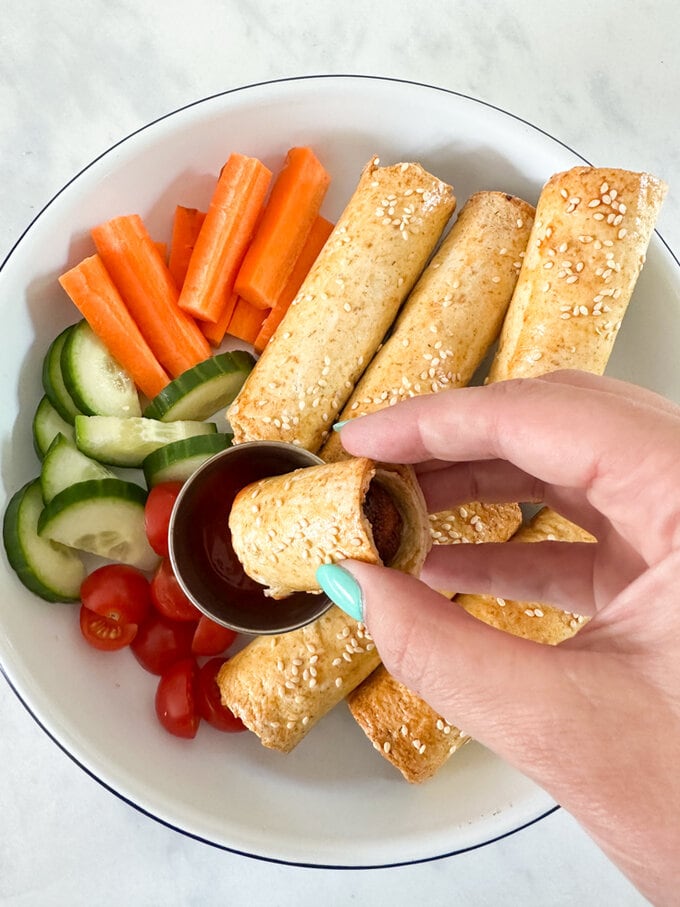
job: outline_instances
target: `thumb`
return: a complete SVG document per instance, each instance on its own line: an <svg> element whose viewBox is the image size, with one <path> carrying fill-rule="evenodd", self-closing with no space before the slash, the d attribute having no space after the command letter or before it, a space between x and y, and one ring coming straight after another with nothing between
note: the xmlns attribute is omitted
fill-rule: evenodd
<svg viewBox="0 0 680 907"><path fill-rule="evenodd" d="M324 590L343 609L351 613L353 600L363 611L354 610L352 617L363 617L385 667L394 677L418 695L449 722L519 766L526 759L527 747L549 747L554 736L555 716L560 714L560 700L568 708L567 698L574 697L565 683L562 651L512 636L481 622L417 579L390 569L349 560L339 565L324 566L317 575Z"/></svg>

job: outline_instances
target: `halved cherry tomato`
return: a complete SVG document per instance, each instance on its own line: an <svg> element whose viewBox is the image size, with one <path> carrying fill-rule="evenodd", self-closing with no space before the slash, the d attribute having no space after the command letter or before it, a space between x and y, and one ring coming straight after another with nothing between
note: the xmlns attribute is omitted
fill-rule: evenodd
<svg viewBox="0 0 680 907"><path fill-rule="evenodd" d="M151 599L159 612L170 619L182 621L198 621L201 617L201 613L188 598L181 588L175 576L169 559L164 558L157 568L151 581Z"/></svg>
<svg viewBox="0 0 680 907"><path fill-rule="evenodd" d="M221 654L232 645L237 636L236 632L213 621L205 615L201 615L193 637L191 648L194 655L201 656L212 656Z"/></svg>
<svg viewBox="0 0 680 907"><path fill-rule="evenodd" d="M99 615L121 624L139 624L148 613L151 601L150 584L145 575L135 568L122 564L109 564L94 570L83 582L80 589L81 602L85 607Z"/></svg>
<svg viewBox="0 0 680 907"><path fill-rule="evenodd" d="M123 623L96 613L85 606L81 604L79 619L81 632L85 640L93 647L103 651L112 651L121 649L130 644L137 632L137 624Z"/></svg>
<svg viewBox="0 0 680 907"><path fill-rule="evenodd" d="M239 732L247 730L243 722L230 711L222 702L219 688L216 678L219 671L227 659L221 658L212 658L202 666L199 672L197 703L198 710L202 718L219 730L226 732Z"/></svg>
<svg viewBox="0 0 680 907"><path fill-rule="evenodd" d="M171 513L176 499L182 487L182 482L166 482L154 486L148 494L145 506L145 529L149 543L154 551L164 557L168 557L168 532Z"/></svg>
<svg viewBox="0 0 680 907"><path fill-rule="evenodd" d="M172 621L152 610L144 621L140 624L131 646L132 652L143 667L151 673L162 675L172 664L190 657L193 637L196 627L195 623Z"/></svg>
<svg viewBox="0 0 680 907"><path fill-rule="evenodd" d="M173 663L161 676L155 696L155 707L156 713L163 727L173 735L185 738L194 738L201 720L196 708L199 672L197 664L194 659L189 658Z"/></svg>

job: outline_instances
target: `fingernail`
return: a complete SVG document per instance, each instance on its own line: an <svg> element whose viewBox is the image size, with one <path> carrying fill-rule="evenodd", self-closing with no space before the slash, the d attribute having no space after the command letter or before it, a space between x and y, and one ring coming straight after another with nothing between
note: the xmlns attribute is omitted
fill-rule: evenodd
<svg viewBox="0 0 680 907"><path fill-rule="evenodd" d="M346 425L349 420L342 420L344 421L339 421L335 423L332 427L333 431L339 432L342 428L345 424Z"/></svg>
<svg viewBox="0 0 680 907"><path fill-rule="evenodd" d="M316 573L316 578L322 589L330 599L348 615L358 621L363 620L363 605L361 589L357 581L347 570L336 564L318 566Z"/></svg>

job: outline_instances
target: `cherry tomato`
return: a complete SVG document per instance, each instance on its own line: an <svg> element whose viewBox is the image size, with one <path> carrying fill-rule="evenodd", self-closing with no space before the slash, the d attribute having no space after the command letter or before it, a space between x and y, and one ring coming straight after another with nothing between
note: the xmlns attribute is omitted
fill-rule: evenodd
<svg viewBox="0 0 680 907"><path fill-rule="evenodd" d="M145 530L150 545L155 552L164 557L168 557L168 532L171 513L176 499L182 487L182 482L166 482L154 486L148 494L145 506Z"/></svg>
<svg viewBox="0 0 680 907"><path fill-rule="evenodd" d="M193 604L183 592L175 576L169 559L165 558L160 563L151 581L151 599L159 612L170 619L182 621L198 621L201 617L201 613Z"/></svg>
<svg viewBox="0 0 680 907"><path fill-rule="evenodd" d="M93 647L103 651L112 651L121 649L130 644L134 638L137 631L137 624L123 623L98 614L81 604L79 620L81 632L85 640Z"/></svg>
<svg viewBox="0 0 680 907"><path fill-rule="evenodd" d="M197 706L200 716L217 729L226 732L241 732L247 729L243 722L232 713L221 701L220 691L216 678L219 671L227 659L221 658L212 658L202 666L199 672L197 702Z"/></svg>
<svg viewBox="0 0 680 907"><path fill-rule="evenodd" d="M81 602L85 607L99 615L121 624L139 624L148 613L151 601L149 582L142 572L135 568L122 564L109 564L94 570L83 582L80 589Z"/></svg>
<svg viewBox="0 0 680 907"><path fill-rule="evenodd" d="M191 648L194 655L201 656L210 656L219 655L231 646L237 636L236 632L213 621L205 615L201 615L193 637Z"/></svg>
<svg viewBox="0 0 680 907"><path fill-rule="evenodd" d="M192 641L196 627L195 623L172 621L152 610L144 621L139 626L131 647L133 653L142 666L151 673L162 675L172 664L190 657Z"/></svg>
<svg viewBox="0 0 680 907"><path fill-rule="evenodd" d="M194 738L201 720L196 707L199 674L198 667L194 659L188 658L176 662L164 671L160 678L155 697L155 711L162 725L171 734L185 738Z"/></svg>

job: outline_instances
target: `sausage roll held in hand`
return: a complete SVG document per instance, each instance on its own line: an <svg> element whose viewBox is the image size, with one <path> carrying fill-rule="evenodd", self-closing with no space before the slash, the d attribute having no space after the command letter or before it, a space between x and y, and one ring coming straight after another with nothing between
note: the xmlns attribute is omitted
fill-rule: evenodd
<svg viewBox="0 0 680 907"><path fill-rule="evenodd" d="M298 591L320 592L314 573L320 565L353 558L372 564L385 564L408 573L419 574L431 543L426 507L420 488L411 470L383 468L365 458L354 458L341 462L308 467L288 474L264 478L242 489L234 500L229 520L232 542L235 552L248 575L268 588L266 594L279 599Z"/></svg>

